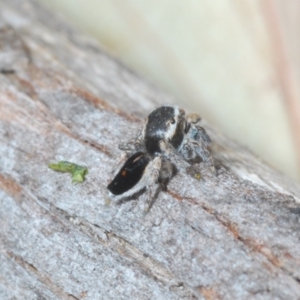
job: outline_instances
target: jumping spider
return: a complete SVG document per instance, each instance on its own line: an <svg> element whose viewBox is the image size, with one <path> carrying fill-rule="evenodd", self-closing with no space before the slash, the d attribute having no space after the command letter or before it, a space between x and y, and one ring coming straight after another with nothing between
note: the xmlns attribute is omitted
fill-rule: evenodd
<svg viewBox="0 0 300 300"><path fill-rule="evenodd" d="M114 178L107 187L109 191L109 197L114 200L118 200L125 199L136 194L146 188L146 201L148 204L147 212L149 210L158 193L174 175L178 171L185 171L191 167L196 163L204 162L213 167L214 166L213 159L211 155L211 141L205 130L199 124L201 117L197 114L185 114L185 111L176 106L166 105L156 109L149 115L143 128L137 136L126 143L119 145L119 149L125 151L126 161Z"/></svg>

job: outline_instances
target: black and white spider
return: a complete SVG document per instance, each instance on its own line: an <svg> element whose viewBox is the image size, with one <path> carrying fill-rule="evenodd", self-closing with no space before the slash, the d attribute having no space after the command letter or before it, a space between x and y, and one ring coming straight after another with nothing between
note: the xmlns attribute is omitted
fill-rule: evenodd
<svg viewBox="0 0 300 300"><path fill-rule="evenodd" d="M146 199L149 209L153 201L160 190L174 175L178 171L180 172L185 171L194 164L202 162L207 163L211 166L214 165L211 153L211 141L205 130L199 124L201 117L197 114L185 114L185 111L176 106L166 105L155 109L148 117L142 130L137 136L126 143L119 145L119 149L125 151L127 159L108 186L109 197L114 200L121 200L132 196L145 189L146 189Z"/></svg>

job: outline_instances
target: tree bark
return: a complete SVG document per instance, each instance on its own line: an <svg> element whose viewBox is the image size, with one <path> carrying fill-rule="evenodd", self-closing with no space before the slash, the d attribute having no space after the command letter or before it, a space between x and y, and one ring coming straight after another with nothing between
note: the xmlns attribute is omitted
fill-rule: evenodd
<svg viewBox="0 0 300 300"><path fill-rule="evenodd" d="M144 117L157 105L174 102L171 98L128 70L115 59L104 53L96 42L82 34L33 1L0 0L0 248L0 299L300 299L300 187L264 163L243 147L230 140L204 121L204 125L213 140L218 176L211 176L203 167L201 180L197 180L186 174L177 174L168 185L167 191L161 192L149 213L144 217L141 198L131 200L119 205L107 204L106 187L111 177L112 166L121 154L116 145L131 138L142 126ZM84 184L72 184L69 175L55 172L46 167L49 162L68 160L88 167L89 173Z"/></svg>

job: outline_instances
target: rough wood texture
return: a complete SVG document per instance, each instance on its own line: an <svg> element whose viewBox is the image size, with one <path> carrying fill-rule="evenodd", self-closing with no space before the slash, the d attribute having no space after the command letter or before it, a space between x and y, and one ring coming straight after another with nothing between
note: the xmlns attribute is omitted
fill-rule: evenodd
<svg viewBox="0 0 300 300"><path fill-rule="evenodd" d="M173 102L170 98L149 85L102 52L96 44L47 12L33 1L0 0L0 243L0 299L252 299L299 299L300 291L300 187L267 166L245 149L232 142L206 124L214 143L214 155L219 166L218 177L211 177L203 170L203 179L199 181L179 173L170 183L167 191L160 194L149 214L144 217L139 200L132 200L120 205L106 205L106 186L109 180L109 172L120 154L116 144L129 138L140 128L143 119L156 105ZM89 167L86 183L74 185L67 174L56 173L46 167L48 162L66 159Z"/></svg>

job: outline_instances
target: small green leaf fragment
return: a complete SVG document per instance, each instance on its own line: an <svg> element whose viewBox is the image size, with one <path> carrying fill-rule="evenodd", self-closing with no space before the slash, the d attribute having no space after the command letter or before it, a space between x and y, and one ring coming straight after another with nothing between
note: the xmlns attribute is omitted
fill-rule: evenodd
<svg viewBox="0 0 300 300"><path fill-rule="evenodd" d="M72 177L72 182L75 183L80 183L84 181L85 179L85 177L88 173L88 169L85 167L66 161L61 161L57 163L51 163L47 166L51 169L60 172L64 172L71 173Z"/></svg>
<svg viewBox="0 0 300 300"><path fill-rule="evenodd" d="M77 182L75 183L80 183L84 181L85 180L85 176L88 172L88 169L86 167L76 166L76 167L73 173L72 174L72 181L73 183Z"/></svg>
<svg viewBox="0 0 300 300"><path fill-rule="evenodd" d="M67 172L72 173L74 168L75 168L76 164L71 163L67 161L61 161L57 163L50 163L48 167L56 171L63 172Z"/></svg>

